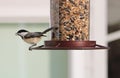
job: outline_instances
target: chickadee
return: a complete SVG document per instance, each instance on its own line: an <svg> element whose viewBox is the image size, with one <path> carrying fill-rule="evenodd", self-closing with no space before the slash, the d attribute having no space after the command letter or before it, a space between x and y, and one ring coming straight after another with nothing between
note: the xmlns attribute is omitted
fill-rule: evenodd
<svg viewBox="0 0 120 78"><path fill-rule="evenodd" d="M46 37L46 35L43 35L46 33L50 31L55 28L57 27L52 27L50 28L49 28L42 32L30 32L26 30L22 29L17 32L16 35L20 36L24 41L30 44L34 44L28 48L30 49L28 50L32 50L32 47L38 45L36 44L40 41L41 37Z"/></svg>

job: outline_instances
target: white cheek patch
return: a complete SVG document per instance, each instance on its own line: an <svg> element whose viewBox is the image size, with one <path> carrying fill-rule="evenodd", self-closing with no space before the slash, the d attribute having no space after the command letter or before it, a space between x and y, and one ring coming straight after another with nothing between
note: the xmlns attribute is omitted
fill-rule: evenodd
<svg viewBox="0 0 120 78"><path fill-rule="evenodd" d="M22 33L18 33L22 36L26 36L24 35L28 34L28 32L24 32Z"/></svg>

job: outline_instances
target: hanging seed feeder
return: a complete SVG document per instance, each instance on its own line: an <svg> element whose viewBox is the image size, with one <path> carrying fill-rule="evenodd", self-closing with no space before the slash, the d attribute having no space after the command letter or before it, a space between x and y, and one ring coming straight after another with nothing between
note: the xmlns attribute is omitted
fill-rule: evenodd
<svg viewBox="0 0 120 78"><path fill-rule="evenodd" d="M90 41L89 38L89 34L90 18L90 0L50 0L50 6L51 4L50 11L50 23L52 27L58 27L57 29L53 29L52 33L51 40L43 42L45 43L45 45L34 48L35 49L41 49L46 50L46 49L50 50L48 49L57 50L83 50L100 49L106 49L108 48L97 44L96 45L96 41Z"/></svg>

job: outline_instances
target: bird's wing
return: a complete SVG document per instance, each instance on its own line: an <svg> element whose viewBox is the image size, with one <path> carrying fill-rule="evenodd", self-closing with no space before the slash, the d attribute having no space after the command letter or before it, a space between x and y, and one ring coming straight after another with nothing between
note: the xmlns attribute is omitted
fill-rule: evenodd
<svg viewBox="0 0 120 78"><path fill-rule="evenodd" d="M34 32L30 33L30 32L23 37L25 38L30 38L39 37L44 36L40 33L42 32Z"/></svg>

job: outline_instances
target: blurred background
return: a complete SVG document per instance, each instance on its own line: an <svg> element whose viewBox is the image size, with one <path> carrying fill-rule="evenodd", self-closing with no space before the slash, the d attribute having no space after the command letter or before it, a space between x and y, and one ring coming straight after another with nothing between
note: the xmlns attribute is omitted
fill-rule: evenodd
<svg viewBox="0 0 120 78"><path fill-rule="evenodd" d="M56 51L58 52L53 51L52 52L49 50L39 50L29 51L28 48L30 45L26 43L19 37L14 34L20 29L25 29L33 32L36 31L44 31L45 29L50 27L49 24L49 15L50 11L49 10L50 6L49 4L49 0L42 0L44 1L38 0L0 0L0 37L1 35L0 44L0 78L67 78L67 51ZM44 41L45 40L49 40L51 39L50 36L51 33L47 33L47 37L42 39L42 41L37 45L43 45Z"/></svg>
<svg viewBox="0 0 120 78"><path fill-rule="evenodd" d="M49 23L43 23L39 24L35 23L36 24L30 23L23 24L9 23L1 23L0 26L0 37L1 35L0 44L0 77L3 78L37 78L49 78L49 77L53 78L52 75L53 76L55 76L54 78L56 78L56 76L57 76L61 75L60 77L64 76L65 78L67 75L66 73L67 69L67 58L66 54L68 54L64 51L56 51L58 52L53 51L52 54L50 50L44 50L38 51L40 50L34 51L29 51L28 48L30 45L26 43L19 37L14 34L20 29L27 29L31 31L42 31L48 28ZM46 35L49 37L43 39L38 45L42 45L44 42L44 40L46 40L50 39L48 34ZM52 74L55 73L57 74ZM52 72L51 70L52 68ZM60 75L57 75L58 74Z"/></svg>
<svg viewBox="0 0 120 78"><path fill-rule="evenodd" d="M28 51L29 44L27 44L20 39L20 37L16 36L15 33L20 29L24 29L22 28L32 31L42 31L47 28L49 27L49 17L50 7L49 0L45 0L41 1L37 0L1 0L0 3L0 51L0 78L68 78L68 51L63 50L59 51L60 50L55 51L45 50L40 50ZM120 73L119 75L120 69L120 52L119 54L120 48L120 30L119 32L120 26L120 18L119 13L120 15L120 8L119 10L120 5L120 1L118 0L108 0L108 23L106 31L108 31L107 37L107 41L106 42L110 48L108 51L108 56L107 54L108 59L107 63L104 64L108 66L108 78L120 78ZM47 38L43 38L41 42L37 45L41 45L44 44L44 40L48 40L51 39L50 36L51 33L47 33ZM91 66L89 66L90 70L90 72L95 73L92 69L95 65ZM93 58L88 62L91 63L94 61ZM88 78L97 78L92 76L90 77L85 77ZM93 57L94 54L89 54ZM103 78L107 78L107 76L105 77L101 77ZM88 71L88 67L86 68ZM105 59L101 60L102 61Z"/></svg>

